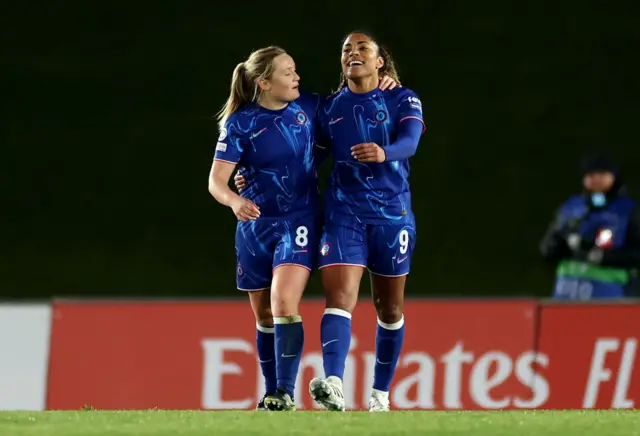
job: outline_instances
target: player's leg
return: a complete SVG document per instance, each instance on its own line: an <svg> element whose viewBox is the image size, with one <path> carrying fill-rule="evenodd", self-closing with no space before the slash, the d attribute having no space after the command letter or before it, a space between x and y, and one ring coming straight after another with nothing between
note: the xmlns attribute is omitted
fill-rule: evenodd
<svg viewBox="0 0 640 436"><path fill-rule="evenodd" d="M404 322L403 309L406 277L409 273L411 256L415 243L415 226L411 224L404 226L375 226L372 230L370 236L370 264L372 295L377 314L376 347L376 361L374 369L374 382L369 407L372 412L389 411L389 388L393 378L404 340Z"/></svg>
<svg viewBox="0 0 640 436"><path fill-rule="evenodd" d="M311 397L329 410L345 410L345 403L342 387L346 358L349 351L351 339L351 317L357 301L361 278L366 264L367 252L364 226L354 221L347 220L335 221L326 222L320 247L319 264L326 303L326 307L321 324L321 340L325 378L316 378L311 381L310 388Z"/></svg>
<svg viewBox="0 0 640 436"><path fill-rule="evenodd" d="M374 370L374 382L369 407L371 412L388 411L390 407L389 398L389 389L401 351L404 339L404 327L403 306L406 276L394 277L387 277L371 273L371 280L372 294L377 313L376 348L376 358Z"/></svg>
<svg viewBox="0 0 640 436"><path fill-rule="evenodd" d="M302 319L299 310L299 303L315 263L318 241L318 223L315 215L292 221L283 221L278 228L282 237L275 250L273 264L274 265L271 298L271 306L274 314L277 384L276 394L267 397L265 403L270 410L295 411L294 393L295 385L304 344L304 333Z"/></svg>
<svg viewBox="0 0 640 436"><path fill-rule="evenodd" d="M237 288L248 293L256 324L256 347L261 368L265 381L265 394L259 402L257 408L259 410L267 410L264 403L265 397L275 392L277 383L275 349L275 330L272 316L270 287L271 283L271 260L272 256L265 233L265 226L258 222L238 222L236 233L236 251L237 255L236 278Z"/></svg>
<svg viewBox="0 0 640 436"><path fill-rule="evenodd" d="M264 290L248 292L251 305L256 321L256 345L258 353L258 357L263 375L265 380L265 394L258 403L256 410L267 410L264 399L276 391L277 376L276 371L275 346L275 332L270 304L270 292L268 288Z"/></svg>

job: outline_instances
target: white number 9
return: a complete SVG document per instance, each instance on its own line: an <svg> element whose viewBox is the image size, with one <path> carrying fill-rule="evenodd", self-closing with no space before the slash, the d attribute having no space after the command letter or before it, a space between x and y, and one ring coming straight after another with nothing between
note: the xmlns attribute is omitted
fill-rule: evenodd
<svg viewBox="0 0 640 436"><path fill-rule="evenodd" d="M408 230L404 229L399 233L400 254L406 254L408 250L409 238Z"/></svg>
<svg viewBox="0 0 640 436"><path fill-rule="evenodd" d="M303 247L307 246L308 244L308 230L306 226L299 226L296 230L296 235L295 242L298 246Z"/></svg>

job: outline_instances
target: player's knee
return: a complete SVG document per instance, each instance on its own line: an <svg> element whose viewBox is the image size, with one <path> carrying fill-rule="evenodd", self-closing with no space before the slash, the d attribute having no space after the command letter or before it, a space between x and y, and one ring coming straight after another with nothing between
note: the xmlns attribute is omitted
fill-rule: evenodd
<svg viewBox="0 0 640 436"><path fill-rule="evenodd" d="M270 307L263 307L265 308L260 308L255 312L256 321L259 325L264 326L273 326L273 319L272 312Z"/></svg>
<svg viewBox="0 0 640 436"><path fill-rule="evenodd" d="M397 322L401 320L403 315L403 309L401 304L395 304L381 305L376 302L376 308L378 317L381 322L388 324L392 324Z"/></svg>
<svg viewBox="0 0 640 436"><path fill-rule="evenodd" d="M275 298L273 304L273 316L279 317L297 315L299 312L299 298Z"/></svg>
<svg viewBox="0 0 640 436"><path fill-rule="evenodd" d="M357 292L353 292L353 290L345 288L336 288L327 293L326 300L326 304L328 308L335 308L344 310L351 313L355 307L357 300Z"/></svg>

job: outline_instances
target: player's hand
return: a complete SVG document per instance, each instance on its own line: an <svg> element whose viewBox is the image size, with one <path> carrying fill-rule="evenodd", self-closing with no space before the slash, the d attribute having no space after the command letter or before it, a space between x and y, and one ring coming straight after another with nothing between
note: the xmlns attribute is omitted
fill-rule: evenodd
<svg viewBox="0 0 640 436"><path fill-rule="evenodd" d="M258 207L251 201L242 197L238 197L231 205L231 207L234 213L239 220L244 222L257 219L260 215L260 211Z"/></svg>
<svg viewBox="0 0 640 436"><path fill-rule="evenodd" d="M246 181L243 175L242 175L239 170L234 177L234 183L236 188L239 193L244 189L246 185Z"/></svg>
<svg viewBox="0 0 640 436"><path fill-rule="evenodd" d="M354 146L351 148L352 154L356 160L360 162L379 163L383 163L386 159L386 155L383 149L375 143L363 143Z"/></svg>
<svg viewBox="0 0 640 436"><path fill-rule="evenodd" d="M389 89L387 90L391 90L397 87L401 87L401 84L391 77L389 76L383 76L380 78L379 85L379 89L383 91Z"/></svg>

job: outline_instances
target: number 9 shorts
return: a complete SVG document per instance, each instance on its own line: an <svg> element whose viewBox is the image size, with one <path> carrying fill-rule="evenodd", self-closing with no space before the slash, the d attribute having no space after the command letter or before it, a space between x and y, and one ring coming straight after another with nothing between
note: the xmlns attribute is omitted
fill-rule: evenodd
<svg viewBox="0 0 640 436"><path fill-rule="evenodd" d="M407 275L410 269L411 256L415 246L416 231L414 218L403 224L363 224L353 217L347 216L338 218L334 214L333 219L326 221L320 243L318 263L321 269L327 267L339 265L349 265L367 267L373 274L392 277Z"/></svg>

